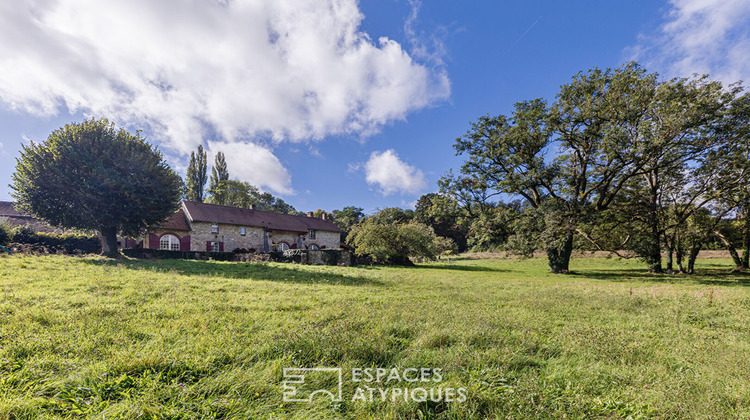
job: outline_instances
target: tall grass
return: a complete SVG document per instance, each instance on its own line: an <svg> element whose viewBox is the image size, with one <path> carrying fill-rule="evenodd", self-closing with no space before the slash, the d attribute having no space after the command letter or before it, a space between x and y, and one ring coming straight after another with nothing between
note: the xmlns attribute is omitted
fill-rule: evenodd
<svg viewBox="0 0 750 420"><path fill-rule="evenodd" d="M9 256L0 259L0 418L300 418L561 418L565 417L634 418L723 418L750 417L750 276L730 273L731 261L706 259L695 276L649 275L635 262L596 258L574 260L578 275L548 275L544 260L459 260L448 263L422 264L413 268L379 267L354 268L199 261L109 261L98 258ZM357 385L346 376L354 368L441 368L441 387L466 388L466 402L351 401ZM283 402L282 395L283 369L293 367L341 367L344 373L343 401Z"/></svg>

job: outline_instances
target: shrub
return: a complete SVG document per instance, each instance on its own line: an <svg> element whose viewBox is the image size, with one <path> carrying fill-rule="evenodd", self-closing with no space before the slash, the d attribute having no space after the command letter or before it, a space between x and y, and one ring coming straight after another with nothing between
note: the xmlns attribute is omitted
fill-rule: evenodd
<svg viewBox="0 0 750 420"><path fill-rule="evenodd" d="M338 265L342 260L342 251L337 249L328 249L319 251L321 252L323 262L327 265Z"/></svg>
<svg viewBox="0 0 750 420"><path fill-rule="evenodd" d="M221 261L231 261L235 260L235 254L231 252L212 252L190 251L179 251L158 249L142 248L129 248L123 250L122 253L128 257L140 259L211 259Z"/></svg>
<svg viewBox="0 0 750 420"><path fill-rule="evenodd" d="M284 260L288 262L300 263L306 262L307 258L307 250L301 249L290 249L284 251L283 254Z"/></svg>
<svg viewBox="0 0 750 420"><path fill-rule="evenodd" d="M347 240L350 245L354 247L358 256L369 254L375 262L379 263L401 265L411 265L410 257L422 257L430 259L434 259L436 255L435 236L432 228L420 223L413 222L400 224L398 223L382 224L371 218L359 223L352 228Z"/></svg>
<svg viewBox="0 0 750 420"><path fill-rule="evenodd" d="M101 253L101 243L98 236L72 233L59 234L51 233L38 233L27 226L18 226L12 230L10 237L10 242L26 245L32 245L35 249L53 253L58 252L64 252L69 254L80 253Z"/></svg>
<svg viewBox="0 0 750 420"><path fill-rule="evenodd" d="M5 224L0 222L0 245L6 245L10 242L11 234L11 230L8 225Z"/></svg>

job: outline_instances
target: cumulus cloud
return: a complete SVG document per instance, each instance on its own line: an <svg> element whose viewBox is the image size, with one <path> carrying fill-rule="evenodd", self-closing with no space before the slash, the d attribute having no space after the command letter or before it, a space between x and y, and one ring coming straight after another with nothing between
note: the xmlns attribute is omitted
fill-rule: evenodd
<svg viewBox="0 0 750 420"><path fill-rule="evenodd" d="M223 143L209 142L208 147L212 156L209 161L213 163L216 152L220 151L224 153L228 171L231 178L237 178L249 182L254 185L269 189L281 194L290 194L294 193L291 187L291 176L276 156L268 149L256 144L248 142L244 143L240 142Z"/></svg>
<svg viewBox="0 0 750 420"><path fill-rule="evenodd" d="M370 156L369 160L364 165L366 180L370 185L377 185L381 193L385 196L395 193L417 194L426 187L426 180L422 171L402 161L398 156L394 150L390 149L382 152L373 152Z"/></svg>
<svg viewBox="0 0 750 420"><path fill-rule="evenodd" d="M403 119L408 113L449 97L450 81L441 69L415 61L398 43L385 37L373 40L359 28L363 17L355 0L116 0L103 2L84 0L0 1L0 99L13 109L38 115L54 115L63 111L110 118L119 124L145 129L167 149L183 155L209 140L221 142L245 157L255 153L270 154L270 148L251 145L261 139L277 143L317 140L333 134L369 135L390 121ZM274 156L270 166L281 165Z"/></svg>
<svg viewBox="0 0 750 420"><path fill-rule="evenodd" d="M747 59L750 55L750 3L746 0L671 0L665 22L656 33L642 35L639 44L633 47L630 52L633 57L642 61L649 67L671 76L685 77L694 74L708 74L717 79L730 83L750 77L750 63Z"/></svg>

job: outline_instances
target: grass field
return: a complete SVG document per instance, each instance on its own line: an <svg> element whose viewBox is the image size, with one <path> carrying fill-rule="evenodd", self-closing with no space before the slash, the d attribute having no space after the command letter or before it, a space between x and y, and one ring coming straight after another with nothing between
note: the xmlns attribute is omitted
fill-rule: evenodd
<svg viewBox="0 0 750 420"><path fill-rule="evenodd" d="M413 268L377 267L352 268L197 261L109 261L98 258L11 256L0 259L0 418L248 418L459 418L749 418L750 406L750 275L728 273L732 263L722 259L699 260L699 275L648 275L640 262L601 258L574 259L575 275L548 275L544 259L458 260L448 263L423 264ZM440 369L441 382L413 383L398 381L365 384L371 387L465 389L466 401L405 399L391 393L384 403L378 392L372 401L352 398L363 384L351 381L352 368L380 368L403 370L407 368ZM284 367L337 367L343 370L343 401L315 398L312 403L282 401ZM322 376L304 386L335 387L335 382Z"/></svg>

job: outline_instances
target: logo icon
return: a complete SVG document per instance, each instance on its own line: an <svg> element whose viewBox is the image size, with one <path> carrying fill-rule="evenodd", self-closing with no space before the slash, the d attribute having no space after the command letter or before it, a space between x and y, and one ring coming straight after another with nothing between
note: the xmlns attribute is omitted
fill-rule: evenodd
<svg viewBox="0 0 750 420"><path fill-rule="evenodd" d="M288 402L311 402L315 396L330 398L332 402L338 402L342 401L342 372L341 368L320 368L284 368L283 375L285 380L282 382L283 396L283 401Z"/></svg>

